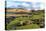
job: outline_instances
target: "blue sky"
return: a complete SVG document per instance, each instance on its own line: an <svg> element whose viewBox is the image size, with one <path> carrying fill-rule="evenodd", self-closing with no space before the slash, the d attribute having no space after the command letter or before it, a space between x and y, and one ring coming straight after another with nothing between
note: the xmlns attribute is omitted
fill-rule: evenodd
<svg viewBox="0 0 46 31"><path fill-rule="evenodd" d="M12 9L12 6L17 7L19 6L17 5L25 6L23 7L28 7L32 5L32 2L27 2L15 1L7 1L7 7L11 7ZM12 4L11 5L11 3L12 3Z"/></svg>
<svg viewBox="0 0 46 31"><path fill-rule="evenodd" d="M12 0L14 1L8 0L7 0L7 4L6 2L7 6L5 7L10 8L17 8L21 7L19 8L24 7L29 9L33 8L32 7L36 9L43 8L44 8L44 4L39 2L33 4L32 2L26 2L20 1L16 1ZM42 6L41 7L41 5L42 5Z"/></svg>

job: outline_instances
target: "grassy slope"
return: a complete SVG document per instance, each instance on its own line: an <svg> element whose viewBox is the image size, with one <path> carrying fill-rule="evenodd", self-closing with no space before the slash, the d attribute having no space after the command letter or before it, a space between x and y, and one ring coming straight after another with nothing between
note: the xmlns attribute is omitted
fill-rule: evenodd
<svg viewBox="0 0 46 31"><path fill-rule="evenodd" d="M22 21L29 20L28 16L27 19L25 16L24 18L20 17L21 18L16 18L15 20L10 22L10 25L9 23L7 29L8 27L8 29L12 27L14 25L21 20ZM28 25L17 27L17 29L29 29L38 28L40 27L36 24L32 24ZM34 15L33 16L29 18L37 19L42 18L44 13L42 12L41 12L37 15L32 14Z"/></svg>
<svg viewBox="0 0 46 31"><path fill-rule="evenodd" d="M36 24L29 24L31 25L20 26L22 27L17 27L17 29L35 29L33 28L37 29L35 28L41 28Z"/></svg>

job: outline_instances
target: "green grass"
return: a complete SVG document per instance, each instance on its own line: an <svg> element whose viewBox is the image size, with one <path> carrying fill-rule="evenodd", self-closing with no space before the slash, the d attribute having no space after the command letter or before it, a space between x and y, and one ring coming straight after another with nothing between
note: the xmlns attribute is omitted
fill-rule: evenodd
<svg viewBox="0 0 46 31"><path fill-rule="evenodd" d="M29 17L20 17L16 18L7 25L7 29L10 30L8 29L13 29L11 28L19 22L22 21L29 21L30 20L31 22L31 19L39 19L43 17L44 15L44 13L42 12L37 12L38 14L37 15L33 14L32 13L32 18L31 16ZM31 25L20 26L15 29L30 29L41 28L36 24L29 24Z"/></svg>
<svg viewBox="0 0 46 31"><path fill-rule="evenodd" d="M45 13L41 12L37 15L32 14L34 15L31 17L34 19L39 19L43 17L45 15L43 14Z"/></svg>
<svg viewBox="0 0 46 31"><path fill-rule="evenodd" d="M41 28L36 24L31 24L29 25L28 25L17 27L17 29L32 29Z"/></svg>

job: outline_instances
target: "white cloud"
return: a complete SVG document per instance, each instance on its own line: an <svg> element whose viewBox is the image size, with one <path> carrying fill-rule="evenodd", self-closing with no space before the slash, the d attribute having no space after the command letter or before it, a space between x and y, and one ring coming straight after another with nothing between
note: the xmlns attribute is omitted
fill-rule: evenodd
<svg viewBox="0 0 46 31"><path fill-rule="evenodd" d="M28 9L26 10L30 10L32 9Z"/></svg>
<svg viewBox="0 0 46 31"><path fill-rule="evenodd" d="M8 1L20 1L31 2L44 2L44 0L5 0Z"/></svg>
<svg viewBox="0 0 46 31"><path fill-rule="evenodd" d="M40 9L44 9L45 7L44 3L41 3L40 8Z"/></svg>
<svg viewBox="0 0 46 31"><path fill-rule="evenodd" d="M23 6L28 7L29 5L30 4L24 3L22 3Z"/></svg>
<svg viewBox="0 0 46 31"><path fill-rule="evenodd" d="M25 7L29 7L30 6L31 7L31 5L24 2L24 3L21 4L21 3L16 3L14 1L12 2L12 0L10 1L11 0L7 1L7 7L10 7L10 6L16 6L17 7L17 5L21 5ZM35 4L38 3L38 2L33 3L32 7L36 8L36 9L38 9L37 7L40 7L40 9L43 9L44 8L44 4L42 3L42 4L40 3L40 4ZM41 4L41 5L40 4ZM30 9L29 10L30 10Z"/></svg>

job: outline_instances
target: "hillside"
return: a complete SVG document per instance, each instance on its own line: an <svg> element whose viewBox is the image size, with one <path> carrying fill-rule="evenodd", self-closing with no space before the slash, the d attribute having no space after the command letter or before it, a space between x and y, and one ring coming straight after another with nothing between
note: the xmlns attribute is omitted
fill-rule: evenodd
<svg viewBox="0 0 46 31"><path fill-rule="evenodd" d="M38 11L33 10L28 13L26 14L16 14L15 12L15 16L13 15L14 13L13 14L9 14L9 17L7 16L8 14L6 14L6 28L7 30L11 30L12 28L12 30L25 29L33 29L40 28L44 28L45 26L45 22L44 17L45 19L45 14L44 10L36 10ZM30 14L30 12L31 12L31 13ZM10 17L10 15L11 15L11 16ZM26 16L25 17L25 15L26 15Z"/></svg>

